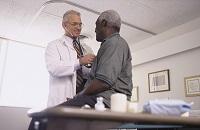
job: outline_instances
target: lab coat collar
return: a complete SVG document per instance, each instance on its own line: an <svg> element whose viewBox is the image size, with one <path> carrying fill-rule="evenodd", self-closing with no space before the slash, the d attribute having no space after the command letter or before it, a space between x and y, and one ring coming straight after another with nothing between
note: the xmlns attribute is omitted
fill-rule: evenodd
<svg viewBox="0 0 200 130"><path fill-rule="evenodd" d="M67 46L73 47L73 42L72 44L73 40L73 39L65 35L62 36L63 42L63 44Z"/></svg>

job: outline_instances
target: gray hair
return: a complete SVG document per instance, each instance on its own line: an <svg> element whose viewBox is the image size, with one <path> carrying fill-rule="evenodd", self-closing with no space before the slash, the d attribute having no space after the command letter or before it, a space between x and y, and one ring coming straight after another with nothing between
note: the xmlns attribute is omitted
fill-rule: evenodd
<svg viewBox="0 0 200 130"><path fill-rule="evenodd" d="M65 22L69 20L69 16L72 15L76 15L80 16L80 13L74 10L70 10L64 13L66 14L63 15L63 19L62 22Z"/></svg>
<svg viewBox="0 0 200 130"><path fill-rule="evenodd" d="M121 19L119 15L116 11L112 10L109 10L102 12L98 19L101 23L103 20L107 21L108 24L114 28L117 29L118 33L120 31L121 23Z"/></svg>

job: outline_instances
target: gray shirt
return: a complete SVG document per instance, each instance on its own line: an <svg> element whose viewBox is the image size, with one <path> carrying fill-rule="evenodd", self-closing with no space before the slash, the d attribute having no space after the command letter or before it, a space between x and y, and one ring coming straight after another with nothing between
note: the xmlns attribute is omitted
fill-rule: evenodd
<svg viewBox="0 0 200 130"><path fill-rule="evenodd" d="M108 84L109 88L109 90L102 92L97 94L97 96L100 96L104 98L104 103L108 106L110 107L110 96L114 93L123 93L127 95L127 96L129 100L131 96L132 86L132 74L131 53L129 47L127 43L119 34L120 33L114 33L114 34L107 38L103 41L99 50L96 58L92 66L88 81L87 80L86 86L91 83L92 80L96 78L97 79L102 81Z"/></svg>

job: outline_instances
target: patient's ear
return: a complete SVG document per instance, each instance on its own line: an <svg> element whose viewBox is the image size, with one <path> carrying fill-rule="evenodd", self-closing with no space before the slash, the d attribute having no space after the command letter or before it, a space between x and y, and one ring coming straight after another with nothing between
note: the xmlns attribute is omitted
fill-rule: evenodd
<svg viewBox="0 0 200 130"><path fill-rule="evenodd" d="M102 20L101 25L105 27L107 26L107 21L106 20Z"/></svg>

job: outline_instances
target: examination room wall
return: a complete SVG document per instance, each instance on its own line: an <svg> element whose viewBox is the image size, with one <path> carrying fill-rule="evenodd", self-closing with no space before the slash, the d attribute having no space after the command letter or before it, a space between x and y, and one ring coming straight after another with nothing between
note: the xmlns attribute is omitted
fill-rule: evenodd
<svg viewBox="0 0 200 130"><path fill-rule="evenodd" d="M139 86L139 102L140 110L144 104L145 103L150 100L159 99L178 99L183 100L189 102L194 102L193 109L200 109L200 96L192 97L186 97L185 94L184 81L184 77L192 76L196 75L200 75L200 61L198 60L200 56L200 47L193 49L182 53L171 56L145 64L138 66L134 67L133 73L134 81L133 79L134 86ZM170 78L170 91L166 91L153 93L149 93L148 78L148 73L161 70L165 70L163 69L169 69L170 73L169 72Z"/></svg>
<svg viewBox="0 0 200 130"><path fill-rule="evenodd" d="M199 61L200 53L200 36L199 38L200 30L200 18L193 21L184 25L182 25L163 34L154 37L143 42L149 45L145 47L144 45L142 49L136 49L132 52L133 60L133 82L134 86L139 86L139 109L141 110L144 104L150 100L159 99L178 99L183 100L187 102L194 102L192 109L195 110L200 110L200 96L195 96L189 97L185 95L185 91L184 78L192 76L200 75L200 59ZM169 68L170 91L165 91L159 92L149 93L148 77L148 73L164 70ZM136 44L135 48L139 48ZM172 36L176 34L176 37ZM150 44L151 41L151 46Z"/></svg>
<svg viewBox="0 0 200 130"><path fill-rule="evenodd" d="M0 130L27 130L28 128L29 123L31 119L27 116L27 110L28 112L29 108L16 107L12 107L0 106Z"/></svg>

